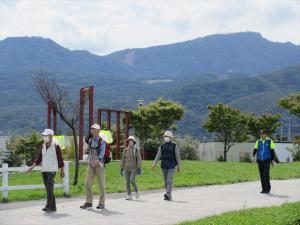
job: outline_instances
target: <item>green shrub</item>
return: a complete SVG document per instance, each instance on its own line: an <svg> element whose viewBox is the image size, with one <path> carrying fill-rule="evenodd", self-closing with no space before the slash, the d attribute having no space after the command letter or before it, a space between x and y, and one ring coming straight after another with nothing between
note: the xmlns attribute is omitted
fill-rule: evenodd
<svg viewBox="0 0 300 225"><path fill-rule="evenodd" d="M19 166L23 164L30 165L31 165L37 156L41 145L43 142L41 135L36 132L33 132L30 136L22 137L12 137L7 145L7 149L11 152L10 153L7 157L3 159L3 163L8 163L10 167L11 166Z"/></svg>
<svg viewBox="0 0 300 225"><path fill-rule="evenodd" d="M178 141L178 146L180 151L181 159L186 160L199 160L198 149L199 142L191 137L190 136L186 136L182 141Z"/></svg>
<svg viewBox="0 0 300 225"><path fill-rule="evenodd" d="M217 158L217 161L220 162L224 162L224 156L223 155L219 155Z"/></svg>
<svg viewBox="0 0 300 225"><path fill-rule="evenodd" d="M154 160L157 153L161 144L161 141L159 140L149 139L145 142L144 147L145 151L146 149L147 159L150 160Z"/></svg>
<svg viewBox="0 0 300 225"><path fill-rule="evenodd" d="M247 153L242 157L240 158L240 162L245 162L252 163L252 161L251 157L249 153Z"/></svg>

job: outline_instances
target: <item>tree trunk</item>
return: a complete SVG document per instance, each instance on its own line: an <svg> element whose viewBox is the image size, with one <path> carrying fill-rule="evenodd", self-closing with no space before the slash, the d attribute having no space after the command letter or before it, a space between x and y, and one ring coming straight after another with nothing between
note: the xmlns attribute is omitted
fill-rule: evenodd
<svg viewBox="0 0 300 225"><path fill-rule="evenodd" d="M140 146L142 154L142 159L145 160L146 158L145 148L145 144L143 140L140 140Z"/></svg>
<svg viewBox="0 0 300 225"><path fill-rule="evenodd" d="M75 150L74 148L75 160L75 169L74 180L73 185L77 185L78 183L79 166L79 152L78 148L77 137L76 129L75 127L71 127L74 141L74 146Z"/></svg>
<svg viewBox="0 0 300 225"><path fill-rule="evenodd" d="M224 162L227 162L227 142L225 139L224 144Z"/></svg>

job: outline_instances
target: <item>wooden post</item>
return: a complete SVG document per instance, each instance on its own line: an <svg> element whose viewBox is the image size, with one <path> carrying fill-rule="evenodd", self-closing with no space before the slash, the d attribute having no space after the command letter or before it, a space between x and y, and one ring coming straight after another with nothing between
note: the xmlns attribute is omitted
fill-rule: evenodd
<svg viewBox="0 0 300 225"><path fill-rule="evenodd" d="M65 161L64 166L65 177L63 178L63 182L64 194L65 196L69 196L69 161Z"/></svg>
<svg viewBox="0 0 300 225"><path fill-rule="evenodd" d="M53 130L56 135L57 129L57 114L56 109L52 108L53 112Z"/></svg>
<svg viewBox="0 0 300 225"><path fill-rule="evenodd" d="M52 108L50 102L48 102L48 106L47 119L47 128L50 129L51 127L51 116Z"/></svg>
<svg viewBox="0 0 300 225"><path fill-rule="evenodd" d="M129 134L129 130L128 126L129 128L129 123L128 112L125 112L125 144L126 148L128 145L127 141Z"/></svg>
<svg viewBox="0 0 300 225"><path fill-rule="evenodd" d="M111 111L109 110L107 110L107 129L110 130L111 128Z"/></svg>
<svg viewBox="0 0 300 225"><path fill-rule="evenodd" d="M89 96L89 131L90 129L93 124L94 119L93 117L94 113L93 108L94 101L93 100L94 92L94 88L93 86L89 86L88 92Z"/></svg>
<svg viewBox="0 0 300 225"><path fill-rule="evenodd" d="M97 121L100 126L101 126L101 121L102 113L101 109L98 109L97 112Z"/></svg>
<svg viewBox="0 0 300 225"><path fill-rule="evenodd" d="M120 159L119 155L120 157L120 111L117 111L116 114L116 158L119 159Z"/></svg>
<svg viewBox="0 0 300 225"><path fill-rule="evenodd" d="M5 201L7 201L8 197L8 165L7 163L3 163L2 166L2 199Z"/></svg>
<svg viewBox="0 0 300 225"><path fill-rule="evenodd" d="M82 160L83 158L83 137L84 133L83 135L84 123L84 93L82 88L80 91L80 113L79 111L80 115L79 128L79 160Z"/></svg>

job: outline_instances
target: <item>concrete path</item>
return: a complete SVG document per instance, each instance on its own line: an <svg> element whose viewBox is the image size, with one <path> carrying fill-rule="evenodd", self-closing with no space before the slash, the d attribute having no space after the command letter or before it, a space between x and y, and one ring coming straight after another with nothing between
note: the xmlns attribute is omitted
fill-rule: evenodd
<svg viewBox="0 0 300 225"><path fill-rule="evenodd" d="M222 213L227 211L247 208L268 206L279 205L286 202L300 201L300 179L293 179L295 180L272 181L272 193L268 195L260 194L260 182L252 182L224 185L218 185L180 189L175 189L173 195L174 201L170 202L163 201L163 193L161 190L142 194L141 199L136 201L127 201L122 198L107 198L106 210L97 210L95 207L88 210L83 210L78 207L83 203L82 199L63 202L57 204L57 212L53 213L45 213L41 211L43 204L12 209L0 210L0 225L48 225L52 224L75 225L97 224L112 225L145 225L168 224L175 224L183 221L201 218L208 216ZM95 199L94 206L98 203ZM6 204L1 204L2 208Z"/></svg>

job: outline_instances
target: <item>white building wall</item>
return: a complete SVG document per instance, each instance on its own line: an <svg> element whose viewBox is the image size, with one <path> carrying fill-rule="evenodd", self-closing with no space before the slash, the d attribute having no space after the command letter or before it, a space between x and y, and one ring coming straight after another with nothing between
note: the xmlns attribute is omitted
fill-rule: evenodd
<svg viewBox="0 0 300 225"><path fill-rule="evenodd" d="M223 142L207 142L205 143L200 143L198 148L198 152L200 160L215 160L221 155L223 155L223 150L224 146ZM236 162L240 161L240 158L244 156L247 153L249 153L251 157L252 155L255 143L235 143L231 148L227 154L227 161L232 162ZM276 145L275 151L278 158L280 162L283 162L292 161L293 159L292 153L286 149L293 147L293 143L275 143Z"/></svg>

